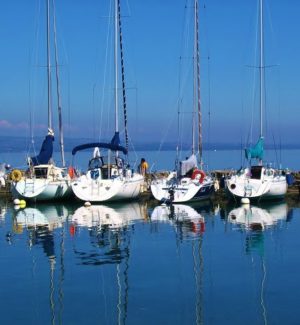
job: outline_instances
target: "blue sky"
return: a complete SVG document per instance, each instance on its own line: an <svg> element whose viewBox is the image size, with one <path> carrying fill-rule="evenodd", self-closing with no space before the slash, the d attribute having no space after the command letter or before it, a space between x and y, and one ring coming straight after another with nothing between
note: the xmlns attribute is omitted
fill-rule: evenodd
<svg viewBox="0 0 300 325"><path fill-rule="evenodd" d="M182 34L186 0L122 0L123 23L130 136L133 142L170 141L176 137L176 118L179 76L179 58L182 53ZM253 90L256 71L246 65L255 65L257 0L208 0L200 2L201 83L204 130L204 142L238 142L248 137L252 107L257 114L257 96ZM113 127L112 108L111 60L104 65L110 0L62 0L56 2L56 7L61 84L61 92L63 103L65 136L92 138L99 135L100 126L103 136L111 136ZM46 81L44 36L45 1L33 0L0 1L0 38L1 42L0 63L0 135L15 135L28 136L30 111L34 119L34 135L43 135L46 131ZM300 49L299 45L300 15L300 0L266 0L266 36L266 65L274 66L266 69L267 109L266 133L267 141L273 143L273 137L285 143L297 143L299 114L298 106L300 101ZM104 81L104 70L110 71ZM98 122L102 113L102 123ZM255 138L256 128L253 132Z"/></svg>

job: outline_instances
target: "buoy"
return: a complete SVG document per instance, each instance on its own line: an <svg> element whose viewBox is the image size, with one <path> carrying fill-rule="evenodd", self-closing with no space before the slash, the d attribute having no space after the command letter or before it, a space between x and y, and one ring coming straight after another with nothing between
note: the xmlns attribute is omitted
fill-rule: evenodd
<svg viewBox="0 0 300 325"><path fill-rule="evenodd" d="M25 208L26 206L26 201L24 200L20 200L20 204L19 204L21 208Z"/></svg>
<svg viewBox="0 0 300 325"><path fill-rule="evenodd" d="M244 204L250 204L250 202L249 198L244 197L241 199L241 203Z"/></svg>
<svg viewBox="0 0 300 325"><path fill-rule="evenodd" d="M19 205L20 204L20 200L18 199L14 199L13 203L16 205Z"/></svg>
<svg viewBox="0 0 300 325"><path fill-rule="evenodd" d="M92 204L88 201L84 203L85 208L86 207L90 207L91 205Z"/></svg>

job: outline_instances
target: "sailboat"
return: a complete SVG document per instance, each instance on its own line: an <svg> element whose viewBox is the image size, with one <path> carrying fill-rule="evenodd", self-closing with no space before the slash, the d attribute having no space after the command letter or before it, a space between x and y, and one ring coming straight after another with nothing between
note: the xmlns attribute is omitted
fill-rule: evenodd
<svg viewBox="0 0 300 325"><path fill-rule="evenodd" d="M115 0L114 31L114 51L115 81L114 93L115 123L115 133L110 143L105 142L89 143L76 146L72 151L73 158L78 151L94 148L93 156L89 163L87 172L83 175L74 178L71 184L73 192L77 198L83 201L96 202L112 201L133 199L139 196L141 188L144 183L144 177L140 174L131 169L125 158L126 158L128 153L128 141L127 128L125 94L123 57L122 37L120 37L120 49L122 73L123 100L125 123L125 130L126 146L121 146L119 131L118 96L118 61L119 57L118 52L118 37L121 33L120 8L118 0Z"/></svg>
<svg viewBox="0 0 300 325"><path fill-rule="evenodd" d="M52 94L51 73L50 33L50 0L47 0L47 78L48 110L48 132L42 144L39 154L33 157L28 157L28 162L29 168L25 173L18 170L13 170L11 174L12 182L11 188L13 197L20 199L39 201L46 201L66 198L72 194L70 183L71 180L65 169L55 165L52 158L53 151L54 133L52 124L52 102L51 98ZM59 119L60 143L63 167L65 165L61 113L61 107L59 89L58 66L58 59L56 43L56 25L54 9L52 5L53 15L52 13L55 44L55 50L57 93Z"/></svg>
<svg viewBox="0 0 300 325"><path fill-rule="evenodd" d="M198 0L194 0L194 17L193 62L193 84L194 90L193 111L192 115L193 119L192 124L192 151L190 157L176 165L176 171L172 172L166 177L155 179L151 184L151 192L155 199L164 203L176 203L208 199L214 192L214 184L213 179L202 170L203 165L202 156L202 119L200 93L200 62L198 31ZM195 148L196 124L198 124L198 152L197 154ZM197 155L199 155L200 164L198 164ZM196 122L196 116L198 116L198 120ZM200 165L200 169L198 169L198 165ZM176 162L179 161L177 157Z"/></svg>
<svg viewBox="0 0 300 325"><path fill-rule="evenodd" d="M283 175L281 170L277 170L268 166L263 166L264 146L263 123L264 101L264 67L264 54L263 11L263 0L259 0L260 22L260 61L259 65L260 81L260 135L258 141L254 147L245 149L245 156L249 163L249 166L241 169L235 174L226 180L226 186L228 194L232 197L239 199L244 198L250 200L273 199L278 199L283 198L287 191L287 183L286 176ZM251 165L251 159L257 159L259 165Z"/></svg>

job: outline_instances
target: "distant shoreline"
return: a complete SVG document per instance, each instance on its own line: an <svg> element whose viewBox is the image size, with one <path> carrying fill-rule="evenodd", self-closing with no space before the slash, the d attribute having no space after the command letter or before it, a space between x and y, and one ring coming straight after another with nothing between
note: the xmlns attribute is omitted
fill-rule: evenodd
<svg viewBox="0 0 300 325"><path fill-rule="evenodd" d="M0 152L14 152L27 151L29 147L33 147L28 138L22 137L4 136L0 136ZM171 151L176 150L176 143L171 142L167 142L162 145L157 142L146 142L142 144L141 142L135 143L133 149L132 147L129 149L136 151ZM203 150L213 151L218 150L241 150L245 147L240 144L232 143L203 143ZM68 152L72 150L76 145L91 142L95 142L95 139L79 138L65 138L65 151ZM298 144L282 144L281 147L270 144L265 144L265 149L276 150L283 150L300 149L300 143ZM35 150L39 150L41 144L44 138L45 137L36 137L34 141ZM54 151L59 151L59 143L57 138L54 147ZM182 145L182 150L190 150L190 145Z"/></svg>

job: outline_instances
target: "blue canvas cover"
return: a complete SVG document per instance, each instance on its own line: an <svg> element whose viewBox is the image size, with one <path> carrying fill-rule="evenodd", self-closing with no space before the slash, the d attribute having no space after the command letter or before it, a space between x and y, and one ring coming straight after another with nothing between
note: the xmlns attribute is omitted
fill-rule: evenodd
<svg viewBox="0 0 300 325"><path fill-rule="evenodd" d="M119 132L115 132L115 133L111 141L111 144L115 146L119 146L120 145L120 141Z"/></svg>
<svg viewBox="0 0 300 325"><path fill-rule="evenodd" d="M53 150L53 148L54 136L48 134L45 138L43 142L41 147L40 152L37 156L29 158L31 159L31 162L33 166L34 166L42 164L48 164L50 159L52 158Z"/></svg>
<svg viewBox="0 0 300 325"><path fill-rule="evenodd" d="M251 160L249 159L255 158L261 160L263 159L264 151L264 139L262 136L258 141L254 147L247 148L245 149L245 153L246 159Z"/></svg>

